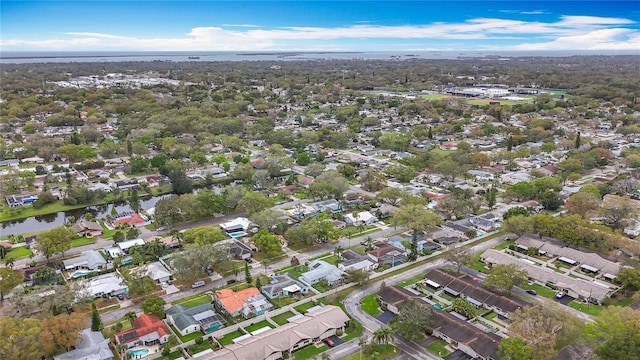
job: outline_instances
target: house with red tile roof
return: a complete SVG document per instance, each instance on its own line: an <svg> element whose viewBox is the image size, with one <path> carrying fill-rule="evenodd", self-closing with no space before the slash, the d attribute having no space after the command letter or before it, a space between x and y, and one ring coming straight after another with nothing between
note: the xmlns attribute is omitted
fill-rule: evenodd
<svg viewBox="0 0 640 360"><path fill-rule="evenodd" d="M237 316L242 315L248 318L251 314L255 315L259 315L271 309L273 306L260 292L258 288L252 287L236 292L230 289L223 289L217 292L214 296L214 303L216 308L227 313L232 316Z"/></svg>
<svg viewBox="0 0 640 360"><path fill-rule="evenodd" d="M171 332L165 323L155 315L147 314L143 314L136 318L132 324L132 328L118 333L115 336L116 344L122 344L130 348L138 346L149 346L157 344L163 344L167 342Z"/></svg>
<svg viewBox="0 0 640 360"><path fill-rule="evenodd" d="M132 213L132 214L121 217L115 219L114 223L115 227L119 227L121 226L128 225L134 227L143 226L147 221L147 220L137 213Z"/></svg>

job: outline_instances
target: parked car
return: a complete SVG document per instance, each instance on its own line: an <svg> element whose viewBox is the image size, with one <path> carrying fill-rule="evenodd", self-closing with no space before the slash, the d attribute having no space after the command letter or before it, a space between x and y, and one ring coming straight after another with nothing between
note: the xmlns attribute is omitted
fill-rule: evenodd
<svg viewBox="0 0 640 360"><path fill-rule="evenodd" d="M532 289L528 289L527 291L526 289L526 292L532 295L537 295L537 292L536 291Z"/></svg>
<svg viewBox="0 0 640 360"><path fill-rule="evenodd" d="M227 279L227 284L232 284L238 281L234 279L229 279L228 281Z"/></svg>
<svg viewBox="0 0 640 360"><path fill-rule="evenodd" d="M193 289L204 286L205 284L205 282L203 281L197 281L193 283L192 286Z"/></svg>
<svg viewBox="0 0 640 360"><path fill-rule="evenodd" d="M564 297L565 293L564 295L564 292L559 292L557 293L556 294L556 298L560 299L560 298Z"/></svg>
<svg viewBox="0 0 640 360"><path fill-rule="evenodd" d="M328 338L326 338L322 341L324 342L330 347L334 347L335 345L335 344L332 339Z"/></svg>
<svg viewBox="0 0 640 360"><path fill-rule="evenodd" d="M251 258L247 258L244 260L248 263L253 263L253 260Z"/></svg>
<svg viewBox="0 0 640 360"><path fill-rule="evenodd" d="M117 297L119 300L124 300L124 298L125 298L123 294L118 294Z"/></svg>

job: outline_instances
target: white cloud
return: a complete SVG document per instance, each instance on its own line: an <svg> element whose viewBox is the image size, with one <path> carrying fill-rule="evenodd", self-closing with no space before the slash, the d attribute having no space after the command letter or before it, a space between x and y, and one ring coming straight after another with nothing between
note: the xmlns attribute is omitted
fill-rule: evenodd
<svg viewBox="0 0 640 360"><path fill-rule="evenodd" d="M345 41L360 42L358 50L372 44L370 40L453 40L469 49L483 49L505 40L527 41L514 47L518 49L640 49L637 29L620 27L636 23L630 19L587 16L562 16L557 22L526 21L496 18L476 18L457 23L434 23L422 25L383 26L361 23L355 25L329 28L323 27L285 27L269 29L250 24L228 24L221 26L211 26L195 27L183 36L156 38L147 38L90 32L67 32L62 38L37 40L11 39L0 39L0 48L7 49L122 50L199 50L203 51L228 50L309 49L346 48ZM411 44L406 46L413 48L419 47L430 48L436 47L429 43L419 45Z"/></svg>
<svg viewBox="0 0 640 360"><path fill-rule="evenodd" d="M499 10L499 12L505 13L509 13L527 15L538 15L547 14L550 13L544 10L534 10L530 11L516 10L508 10L504 9L506 10Z"/></svg>
<svg viewBox="0 0 640 360"><path fill-rule="evenodd" d="M621 28L615 28L611 29L606 29L596 30L580 35L561 37L549 42L537 43L525 43L510 48L516 50L633 50L640 51L640 32L633 30Z"/></svg>

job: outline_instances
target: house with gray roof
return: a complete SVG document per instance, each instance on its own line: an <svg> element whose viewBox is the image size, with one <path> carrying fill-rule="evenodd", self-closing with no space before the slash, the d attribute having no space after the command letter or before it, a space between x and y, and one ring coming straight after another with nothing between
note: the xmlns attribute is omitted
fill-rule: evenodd
<svg viewBox="0 0 640 360"><path fill-rule="evenodd" d="M325 278L330 285L335 285L341 282L343 277L346 273L335 266L326 262L322 260L315 260L308 264L309 271L305 272L300 276L299 280L306 284L311 285L317 284L321 280Z"/></svg>
<svg viewBox="0 0 640 360"><path fill-rule="evenodd" d="M261 291L267 298L272 299L284 296L282 297L292 296L296 294L306 294L310 290L310 286L299 281L289 274L279 275L273 274L275 275L271 275L271 280L269 284L262 286Z"/></svg>
<svg viewBox="0 0 640 360"><path fill-rule="evenodd" d="M83 252L80 256L64 260L62 264L65 270L78 270L82 269L93 270L100 270L106 266L107 262L101 254L97 251L93 250L88 250L90 251Z"/></svg>
<svg viewBox="0 0 640 360"><path fill-rule="evenodd" d="M111 360L115 357L109 347L109 340L105 339L101 332L97 331L92 331L89 329L84 329L80 334L80 338L75 349L55 356L52 358L55 360Z"/></svg>
<svg viewBox="0 0 640 360"><path fill-rule="evenodd" d="M215 313L211 304L209 303L202 304L192 307L186 307L183 305L177 305L173 306L166 311L167 321L177 329L182 336L195 332L200 331L207 334L225 327L225 321L219 314Z"/></svg>

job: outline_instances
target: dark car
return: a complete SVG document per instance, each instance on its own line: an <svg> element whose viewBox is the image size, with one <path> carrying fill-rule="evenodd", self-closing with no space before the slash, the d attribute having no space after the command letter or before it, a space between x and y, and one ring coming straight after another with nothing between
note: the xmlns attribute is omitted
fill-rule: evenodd
<svg viewBox="0 0 640 360"><path fill-rule="evenodd" d="M124 300L124 295L122 294L118 294L117 297L119 300Z"/></svg>
<svg viewBox="0 0 640 360"><path fill-rule="evenodd" d="M237 280L233 279L229 279L228 281L227 279L227 284L232 284L237 282Z"/></svg>
<svg viewBox="0 0 640 360"><path fill-rule="evenodd" d="M527 291L526 289L526 292L532 295L537 295L537 292L536 291L532 289L528 289Z"/></svg>
<svg viewBox="0 0 640 360"><path fill-rule="evenodd" d="M328 338L326 338L322 341L324 342L330 347L334 347L335 345L335 344L332 339Z"/></svg>

